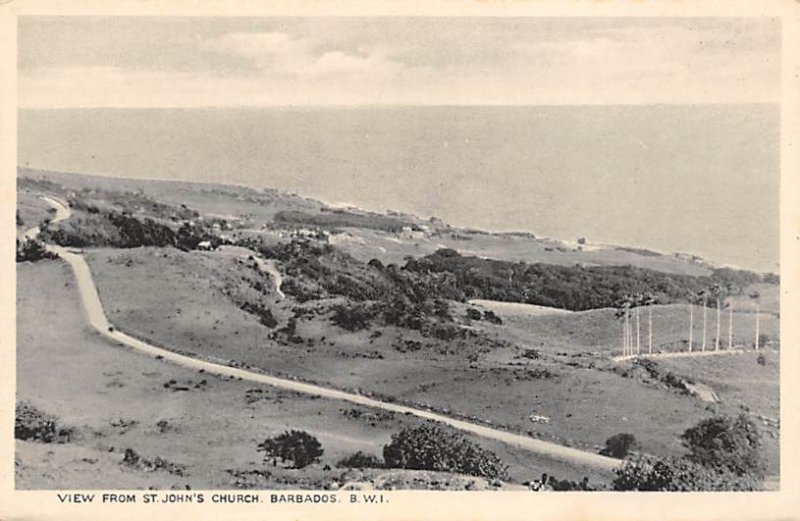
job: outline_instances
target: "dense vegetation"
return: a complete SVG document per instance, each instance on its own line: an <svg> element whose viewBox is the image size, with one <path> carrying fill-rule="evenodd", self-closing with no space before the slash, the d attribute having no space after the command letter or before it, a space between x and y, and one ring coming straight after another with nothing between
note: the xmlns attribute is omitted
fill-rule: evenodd
<svg viewBox="0 0 800 521"><path fill-rule="evenodd" d="M461 255L453 249L441 249L431 255L407 261L405 270L432 276L438 274L447 285L442 295L456 300L485 299L541 305L577 311L614 306L627 295L652 293L661 303L685 300L690 295L715 284L730 284L739 288L762 280L761 276L750 272L727 269L714 270L712 276L702 277L671 274L630 266L575 266L571 267L538 263L511 262Z"/></svg>
<svg viewBox="0 0 800 521"><path fill-rule="evenodd" d="M460 329L451 324L453 320L446 299L458 297L451 290L451 277L447 274L426 274L398 268L395 264L386 266L375 260L365 264L330 246L311 241L300 240L274 245L266 245L260 242L250 240L237 243L260 252L265 257L279 260L284 277L282 290L302 302L310 300L338 296L348 297L349 301L334 307L332 319L333 323L349 331L365 330L376 319L386 324L418 330L427 335L448 339L460 335Z"/></svg>
<svg viewBox="0 0 800 521"><path fill-rule="evenodd" d="M507 475L507 468L495 454L473 443L461 435L430 424L425 424L414 428L407 428L392 436L392 440L383 450L384 460L387 467L450 472L472 475L492 479L505 479Z"/></svg>
<svg viewBox="0 0 800 521"><path fill-rule="evenodd" d="M141 219L114 211L99 213L87 213L74 216L70 219L55 226L48 225L43 228L42 235L43 239L63 246L80 247L94 246L128 248L143 246L171 246L176 244L176 234L169 226L149 218Z"/></svg>
<svg viewBox="0 0 800 521"><path fill-rule="evenodd" d="M727 416L717 416L704 420L684 432L682 440L689 453L683 457L659 458L643 455L629 459L616 471L617 477L613 483L614 490L669 491L686 491L759 490L764 474L760 435L753 420L743 413L735 418Z"/></svg>

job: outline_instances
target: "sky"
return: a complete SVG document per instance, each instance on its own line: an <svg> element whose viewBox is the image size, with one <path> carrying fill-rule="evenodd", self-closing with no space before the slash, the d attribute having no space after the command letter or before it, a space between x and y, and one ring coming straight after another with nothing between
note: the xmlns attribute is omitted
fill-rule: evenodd
<svg viewBox="0 0 800 521"><path fill-rule="evenodd" d="M18 30L18 105L30 108L98 107L220 107L366 105L515 105L777 103L780 99L780 22L766 18L393 18L250 18L20 17Z"/></svg>

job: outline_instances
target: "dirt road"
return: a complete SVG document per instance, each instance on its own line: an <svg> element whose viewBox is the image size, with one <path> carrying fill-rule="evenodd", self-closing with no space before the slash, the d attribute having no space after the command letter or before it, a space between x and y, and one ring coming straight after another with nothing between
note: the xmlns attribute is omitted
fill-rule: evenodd
<svg viewBox="0 0 800 521"><path fill-rule="evenodd" d="M636 359L636 358L651 359L687 358L701 357L750 353L755 353L755 351L747 351L740 349L721 349L717 351L712 350L706 351L696 351L690 352L686 351L676 352L645 354L618 356L612 358L615 362L619 362Z"/></svg>
<svg viewBox="0 0 800 521"><path fill-rule="evenodd" d="M70 265L75 275L80 296L89 324L108 340L121 345L174 363L189 368L221 376L237 378L301 393L349 402L364 406L393 412L399 414L408 414L442 423L463 431L499 441L560 460L610 470L620 465L619 460L593 453L512 433L446 416L426 410L373 399L362 395L237 368L214 363L179 354L145 342L114 329L106 316L88 265L82 256L59 246L47 245L48 249L56 253ZM57 209L57 217L60 221L69 217L69 209L56 200L44 198Z"/></svg>

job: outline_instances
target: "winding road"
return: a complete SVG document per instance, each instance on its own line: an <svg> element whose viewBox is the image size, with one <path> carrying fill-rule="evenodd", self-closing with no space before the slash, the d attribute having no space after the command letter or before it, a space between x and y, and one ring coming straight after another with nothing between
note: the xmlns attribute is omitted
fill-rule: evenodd
<svg viewBox="0 0 800 521"><path fill-rule="evenodd" d="M75 275L82 304L89 323L95 330L110 341L146 354L161 358L187 368L221 376L236 378L287 390L351 403L401 414L406 414L438 422L489 439L497 440L516 447L566 462L611 470L621 465L619 460L594 453L560 445L454 418L426 410L378 400L354 393L284 378L277 377L210 362L187 356L145 342L115 329L106 316L89 267L82 255L63 247L47 244L47 249L57 254L70 265ZM70 217L70 211L62 202L50 197L42 197L56 209L56 215L52 222L58 222ZM26 237L36 237L40 231L37 227L26 232Z"/></svg>

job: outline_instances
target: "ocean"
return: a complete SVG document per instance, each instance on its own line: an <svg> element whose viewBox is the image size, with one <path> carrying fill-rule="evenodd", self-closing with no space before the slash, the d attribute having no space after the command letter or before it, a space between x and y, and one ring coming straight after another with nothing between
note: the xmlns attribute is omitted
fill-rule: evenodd
<svg viewBox="0 0 800 521"><path fill-rule="evenodd" d="M666 252L692 252L715 262L760 271L779 271L780 108L776 105L658 105L654 106L459 106L425 107L382 106L355 108L320 107L171 109L20 109L18 131L18 165L36 168L112 176L230 183L287 190L333 203L342 203L379 211L389 209L442 218L451 224L497 231L529 231L541 236L648 248Z"/></svg>

